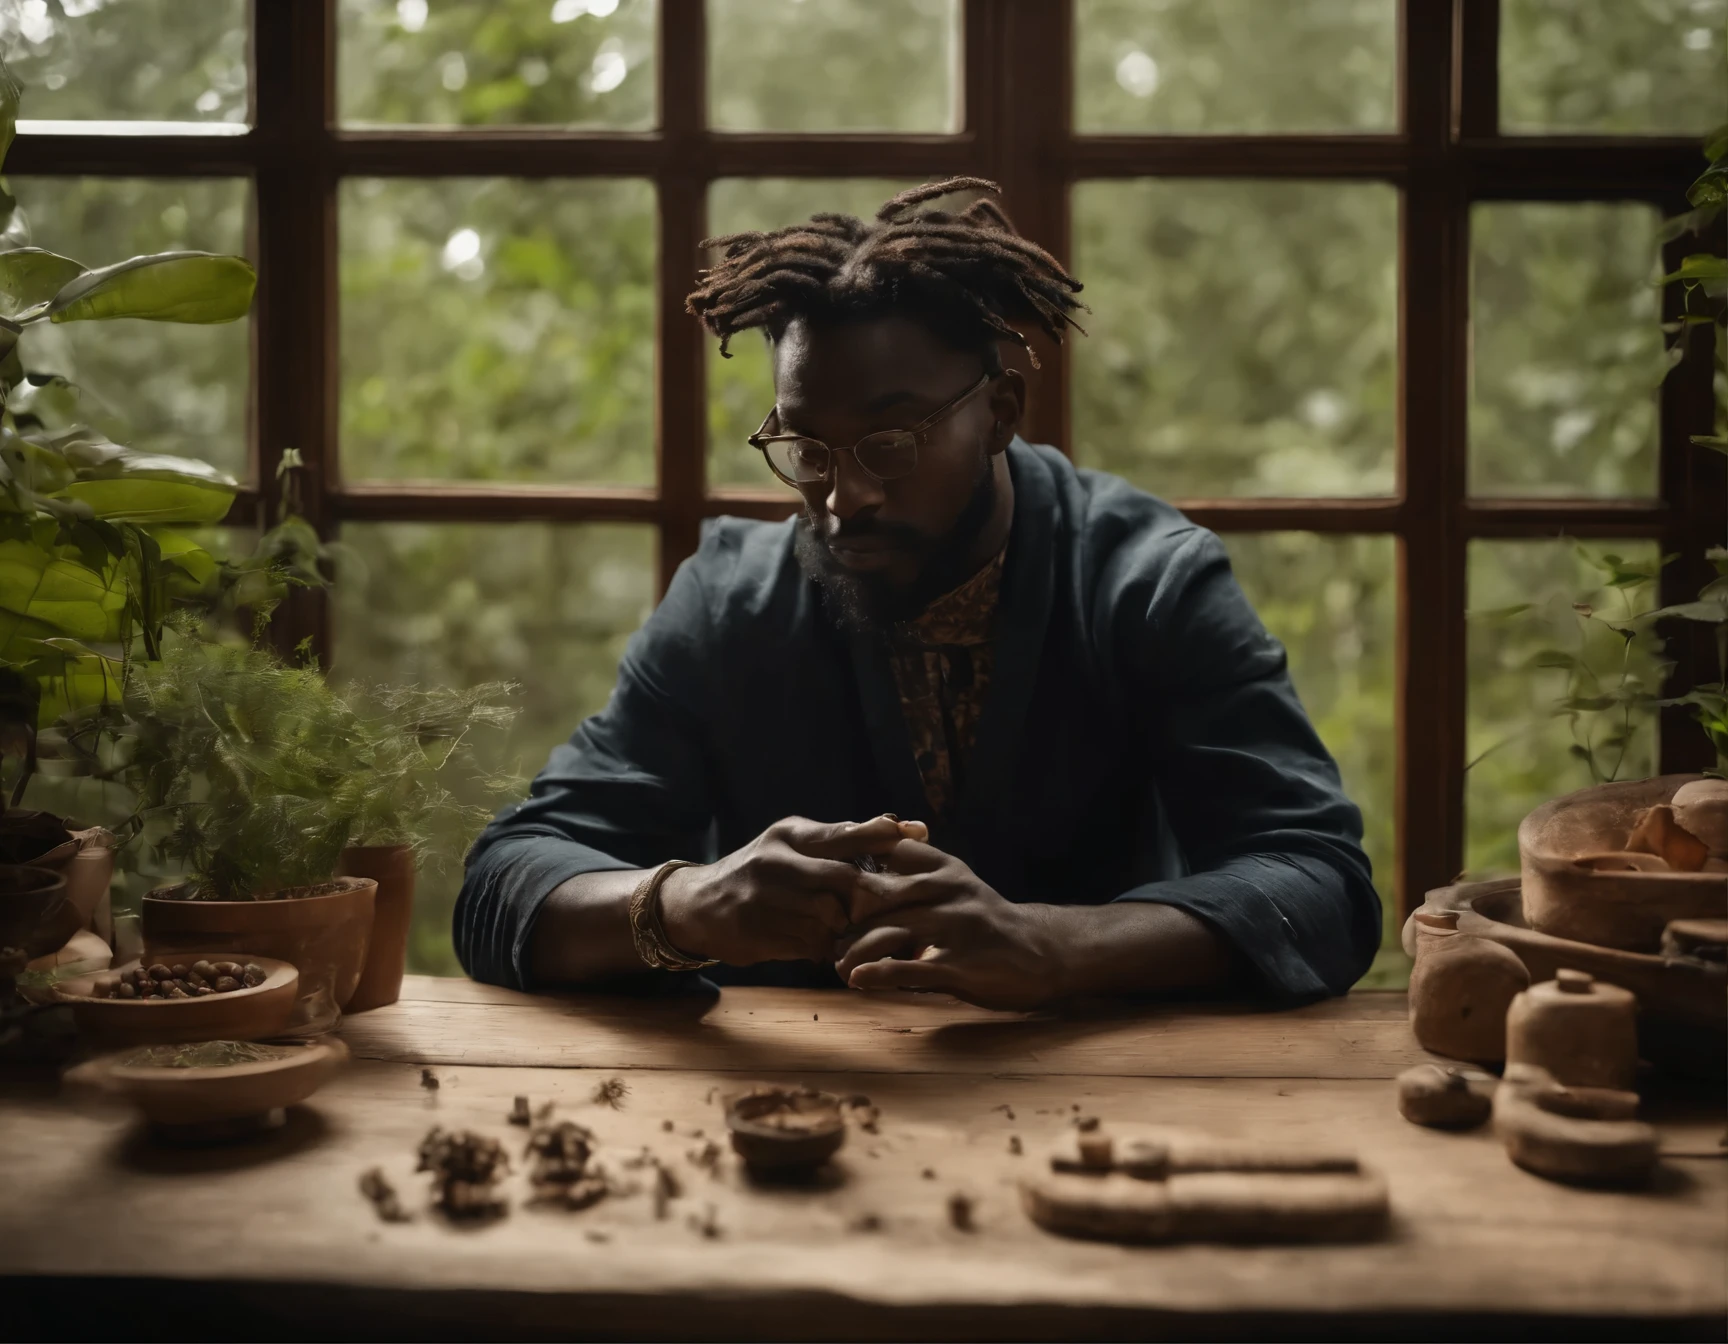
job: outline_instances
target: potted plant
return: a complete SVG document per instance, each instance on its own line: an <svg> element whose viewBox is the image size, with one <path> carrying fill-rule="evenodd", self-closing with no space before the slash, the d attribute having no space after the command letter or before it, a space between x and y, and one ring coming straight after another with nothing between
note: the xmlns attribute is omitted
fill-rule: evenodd
<svg viewBox="0 0 1728 1344"><path fill-rule="evenodd" d="M420 689L382 686L353 690L351 702L357 710L357 767L352 780L353 828L351 842L339 857L338 872L377 881L375 914L365 968L346 1010L357 1013L396 1002L399 995L412 916L417 867L457 861L492 810L482 802L460 800L445 783L456 776L478 785L481 796L497 797L514 786L514 779L487 779L474 756L473 730L478 727L507 728L516 713L503 702L513 689L508 683L487 683L471 689Z"/></svg>
<svg viewBox="0 0 1728 1344"><path fill-rule="evenodd" d="M162 857L183 869L184 881L148 893L142 902L145 956L155 961L226 949L261 954L291 963L300 970L301 998L294 1026L309 1033L331 1027L358 985L372 925L376 881L362 877L331 877L353 830L361 723L315 665L290 666L266 648L209 638L189 620L173 624L155 662L130 667L124 690L125 779L137 797L137 826Z"/></svg>
<svg viewBox="0 0 1728 1344"><path fill-rule="evenodd" d="M118 700L124 667L134 657L154 658L165 617L174 604L210 589L221 567L187 530L221 521L239 488L231 478L200 461L139 452L114 442L88 418L76 386L27 362L30 330L41 325L125 318L194 323L230 322L248 313L255 284L253 269L243 258L188 252L142 256L96 270L44 248L27 245L15 201L0 187L0 475L0 755L17 760L9 804L0 796L0 863L45 865L65 873L71 899L89 924L114 871L110 833L18 807L40 753L76 721L86 728ZM0 163L14 138L20 95L16 83L0 63Z"/></svg>

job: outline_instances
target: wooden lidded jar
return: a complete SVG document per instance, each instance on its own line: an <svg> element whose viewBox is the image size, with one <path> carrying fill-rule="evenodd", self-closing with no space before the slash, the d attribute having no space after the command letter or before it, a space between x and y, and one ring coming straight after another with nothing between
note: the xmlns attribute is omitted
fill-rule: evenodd
<svg viewBox="0 0 1728 1344"><path fill-rule="evenodd" d="M1636 996L1621 987L1596 981L1589 973L1561 968L1553 981L1540 982L1513 998L1506 1022L1506 1063L1527 1063L1546 1069L1561 1085L1634 1091L1638 1055L1636 1031Z"/></svg>
<svg viewBox="0 0 1728 1344"><path fill-rule="evenodd" d="M1457 911L1415 913L1416 948L1408 995L1411 1031L1425 1049L1450 1058L1494 1065L1505 1059L1508 1011L1516 996L1530 987L1530 974L1519 957L1508 948L1490 940L1458 932Z"/></svg>

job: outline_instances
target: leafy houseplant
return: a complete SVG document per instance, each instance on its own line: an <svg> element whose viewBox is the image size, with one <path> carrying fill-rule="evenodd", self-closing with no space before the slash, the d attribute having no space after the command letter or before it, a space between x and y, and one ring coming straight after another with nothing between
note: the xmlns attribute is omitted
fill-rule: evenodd
<svg viewBox="0 0 1728 1344"><path fill-rule="evenodd" d="M223 568L187 529L220 522L238 490L235 481L201 461L139 452L112 441L113 426L89 423L77 388L63 378L32 368L26 361L30 330L40 325L118 319L206 323L235 321L249 311L256 277L244 259L187 252L142 256L96 270L44 248L26 245L26 224L11 195L0 185L0 753L20 758L10 813L0 798L0 852L8 862L48 864L68 874L88 921L108 888L114 865L107 832L15 809L37 765L40 729L61 740L98 728L117 701L128 663L134 656L155 657L168 610L221 586ZM14 138L20 97L17 85L0 64L0 163Z"/></svg>
<svg viewBox="0 0 1728 1344"><path fill-rule="evenodd" d="M487 815L484 807L460 804L442 783L451 771L473 772L469 734L475 726L506 725L511 715L497 703L505 688L493 684L466 691L378 689L350 699L330 685L316 666L290 666L266 648L210 640L189 619L172 622L156 663L135 662L128 670L124 698L125 778L137 796L139 824L159 855L185 870L185 882L144 898L145 940L152 956L242 948L291 962L300 968L305 1024L328 1025L337 1009L353 1003L364 972L376 962L383 992L392 994L401 977L416 855L438 856L464 843ZM380 922L375 873L365 870L381 849L407 881L386 893Z"/></svg>

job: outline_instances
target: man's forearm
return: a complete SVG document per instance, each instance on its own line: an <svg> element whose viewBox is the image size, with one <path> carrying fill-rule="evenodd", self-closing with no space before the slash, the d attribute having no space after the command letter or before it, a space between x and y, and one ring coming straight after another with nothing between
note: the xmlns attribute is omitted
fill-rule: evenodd
<svg viewBox="0 0 1728 1344"><path fill-rule="evenodd" d="M635 869L583 873L560 884L546 899L533 925L527 960L532 985L593 983L646 969L635 951L628 916L630 897L646 873Z"/></svg>
<svg viewBox="0 0 1728 1344"><path fill-rule="evenodd" d="M1244 961L1232 945L1206 923L1178 907L1144 901L1119 901L1102 905L1048 906L1055 949L1054 998L1082 996L1221 989L1244 980Z"/></svg>

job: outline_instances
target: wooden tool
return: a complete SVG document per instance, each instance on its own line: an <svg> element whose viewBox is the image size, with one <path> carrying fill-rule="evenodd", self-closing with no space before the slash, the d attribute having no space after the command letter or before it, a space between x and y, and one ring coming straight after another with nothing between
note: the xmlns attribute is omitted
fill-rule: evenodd
<svg viewBox="0 0 1728 1344"><path fill-rule="evenodd" d="M1131 1242L1206 1241L1247 1242L1308 1242L1365 1240L1382 1234L1388 1219L1387 1190L1380 1176L1362 1169L1353 1153L1219 1138L1194 1132L1125 1126L1068 1135L1050 1151L1048 1169L1021 1182L1022 1205L1030 1218L1047 1230L1065 1235Z"/></svg>
<svg viewBox="0 0 1728 1344"><path fill-rule="evenodd" d="M1548 1179L1574 1184L1636 1184L1646 1179L1655 1165L1658 1144L1655 1128L1634 1118L1638 1103L1637 1094L1616 1089L1561 1086L1549 1072L1534 1065L1510 1063L1493 1101L1494 1128L1514 1163Z"/></svg>

